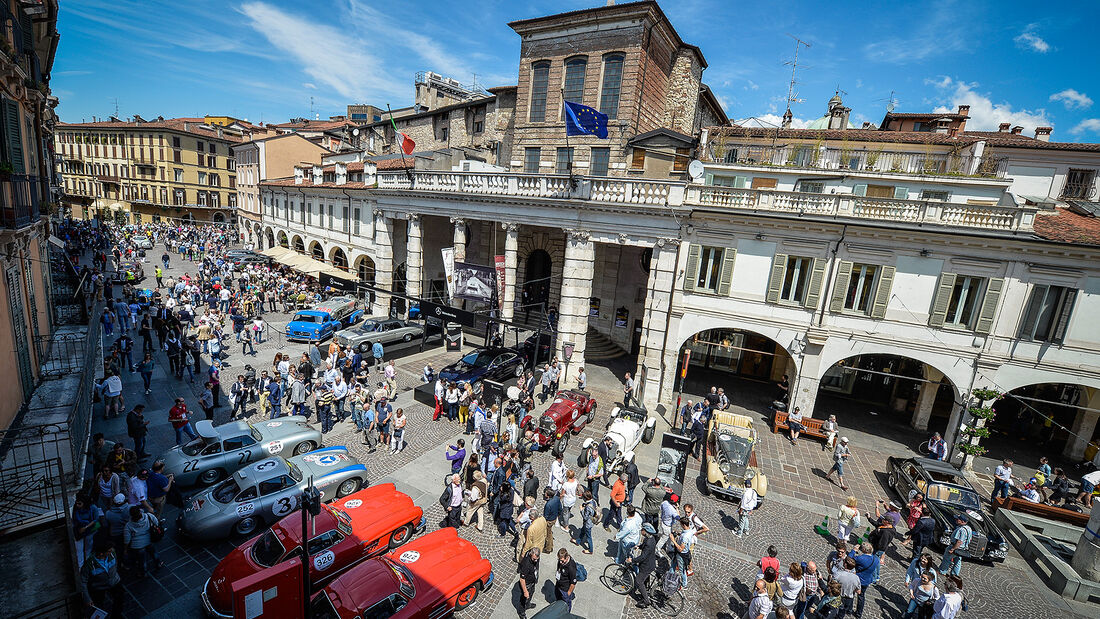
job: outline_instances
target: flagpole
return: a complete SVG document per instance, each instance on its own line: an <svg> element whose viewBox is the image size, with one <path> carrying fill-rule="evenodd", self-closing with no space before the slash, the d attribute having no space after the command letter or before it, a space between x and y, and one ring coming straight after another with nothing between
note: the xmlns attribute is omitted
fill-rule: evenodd
<svg viewBox="0 0 1100 619"><path fill-rule="evenodd" d="M573 174L573 153L569 141L568 117L568 113L564 96L564 91L563 87L560 91L562 99L562 107L563 119L565 123L566 135L566 145L569 156L567 167L569 177L569 181L571 189L576 189L577 182Z"/></svg>
<svg viewBox="0 0 1100 619"><path fill-rule="evenodd" d="M405 154L403 148L403 146L399 145L399 150L401 154L402 162L406 175L410 183L410 189L414 183L413 176L407 166L405 159ZM387 102L387 111L390 115L390 119L395 131L395 143L397 143L397 135L401 132L399 132L392 114L389 104Z"/></svg>

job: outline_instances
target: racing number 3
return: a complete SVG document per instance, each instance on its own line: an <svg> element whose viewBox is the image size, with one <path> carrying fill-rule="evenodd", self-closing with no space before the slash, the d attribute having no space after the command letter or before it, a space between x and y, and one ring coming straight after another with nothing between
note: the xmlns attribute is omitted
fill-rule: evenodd
<svg viewBox="0 0 1100 619"><path fill-rule="evenodd" d="M290 497L280 497L277 501L272 510L275 515L280 516L289 513L294 507L294 500Z"/></svg>

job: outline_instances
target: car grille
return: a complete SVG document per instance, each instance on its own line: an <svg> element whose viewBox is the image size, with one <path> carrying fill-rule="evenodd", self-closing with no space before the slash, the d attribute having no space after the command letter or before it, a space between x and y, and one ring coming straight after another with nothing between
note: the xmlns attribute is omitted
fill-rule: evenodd
<svg viewBox="0 0 1100 619"><path fill-rule="evenodd" d="M556 430L556 425L553 420L548 418L543 418L540 423L540 429L543 433L548 435L553 434Z"/></svg>
<svg viewBox="0 0 1100 619"><path fill-rule="evenodd" d="M974 533L968 548L968 550L973 557L981 557L985 555L988 540L985 536L977 533Z"/></svg>

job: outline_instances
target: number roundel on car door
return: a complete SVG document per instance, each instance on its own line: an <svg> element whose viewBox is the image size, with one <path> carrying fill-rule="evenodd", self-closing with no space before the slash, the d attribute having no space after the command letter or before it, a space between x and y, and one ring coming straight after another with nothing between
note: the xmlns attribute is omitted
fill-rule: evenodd
<svg viewBox="0 0 1100 619"><path fill-rule="evenodd" d="M296 496L290 495L277 498L272 504L271 510L274 516L280 517L290 513L295 509L297 502Z"/></svg>

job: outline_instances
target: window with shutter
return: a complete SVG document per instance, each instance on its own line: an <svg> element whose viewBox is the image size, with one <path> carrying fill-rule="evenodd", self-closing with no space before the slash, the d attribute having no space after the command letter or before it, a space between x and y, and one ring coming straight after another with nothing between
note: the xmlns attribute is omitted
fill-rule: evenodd
<svg viewBox="0 0 1100 619"><path fill-rule="evenodd" d="M730 248L725 248L722 253L722 265L717 290L717 295L725 296L729 295L736 253L736 249Z"/></svg>
<svg viewBox="0 0 1100 619"><path fill-rule="evenodd" d="M873 304L870 313L872 318L879 319L883 319L891 297L892 287L892 282L895 276L896 268L892 266L884 266L881 269L875 291Z"/></svg>
<svg viewBox="0 0 1100 619"><path fill-rule="evenodd" d="M957 274L945 272L941 274L936 293L932 301L931 309L929 319L929 325L933 327L942 327L945 322L948 307L957 278Z"/></svg>
<svg viewBox="0 0 1100 619"><path fill-rule="evenodd" d="M684 290L688 292L694 292L695 288L695 282L698 272L701 247L694 244L689 245L687 263L685 269Z"/></svg>
<svg viewBox="0 0 1100 619"><path fill-rule="evenodd" d="M861 197L866 196L867 190L867 184L858 184L853 187L852 195Z"/></svg>
<svg viewBox="0 0 1100 619"><path fill-rule="evenodd" d="M901 186L895 186L894 189L894 199L901 200L908 199L908 188Z"/></svg>
<svg viewBox="0 0 1100 619"><path fill-rule="evenodd" d="M840 312L845 306L845 302L848 291L850 279L854 264L850 261L839 261L838 266L838 270L833 292L830 302L830 312Z"/></svg>
<svg viewBox="0 0 1100 619"><path fill-rule="evenodd" d="M773 261L772 270L766 295L766 300L769 304L778 302L781 289L783 285L784 275L786 270L788 258L787 254L775 254Z"/></svg>
<svg viewBox="0 0 1100 619"><path fill-rule="evenodd" d="M1066 329L1071 316L1076 296L1077 290L1061 286L1047 285L1034 285L1030 298L1020 325L1019 337L1026 340L1049 342L1059 344L1063 343Z"/></svg>
<svg viewBox="0 0 1100 619"><path fill-rule="evenodd" d="M4 97L2 109L3 114L4 150L3 156L12 166L14 174L25 174L25 163L21 136L22 134L18 102Z"/></svg>
<svg viewBox="0 0 1100 619"><path fill-rule="evenodd" d="M826 259L814 258L812 261L812 270L810 274L808 288L804 298L803 305L808 308L812 309L816 309L819 303L824 280L824 275L826 264Z"/></svg>
<svg viewBox="0 0 1100 619"><path fill-rule="evenodd" d="M962 275L956 277L954 287L952 291L945 317L945 325L963 329L969 329L973 327L979 305L981 301L984 278Z"/></svg>
<svg viewBox="0 0 1100 619"><path fill-rule="evenodd" d="M1000 297L1003 291L1005 280L1002 278L990 278L987 284L975 327L977 333L987 334L991 332Z"/></svg>

